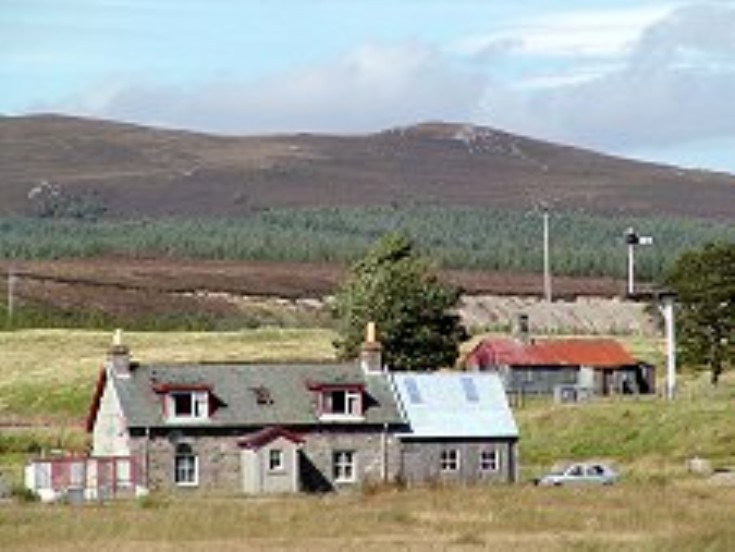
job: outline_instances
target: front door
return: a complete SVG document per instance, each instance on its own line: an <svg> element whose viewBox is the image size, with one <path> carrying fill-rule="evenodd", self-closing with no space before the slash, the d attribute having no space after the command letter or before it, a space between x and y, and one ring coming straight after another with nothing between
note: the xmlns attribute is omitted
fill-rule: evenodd
<svg viewBox="0 0 735 552"><path fill-rule="evenodd" d="M247 449L241 452L241 463L242 487L244 494L262 494L262 488L258 454L256 450Z"/></svg>

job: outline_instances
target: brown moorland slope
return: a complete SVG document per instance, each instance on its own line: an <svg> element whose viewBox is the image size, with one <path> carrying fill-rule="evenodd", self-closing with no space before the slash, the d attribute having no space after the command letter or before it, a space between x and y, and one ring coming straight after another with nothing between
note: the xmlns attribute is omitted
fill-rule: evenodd
<svg viewBox="0 0 735 552"><path fill-rule="evenodd" d="M212 261L173 259L103 259L14 262L13 264L15 301L17 305L43 305L64 313L93 312L123 321L142 320L152 317L197 316L223 321L248 313L262 322L281 323L285 318L292 319L288 324L305 325L322 323L322 298L334 293L346 274L345 266L322 263L284 263L248 261ZM465 270L442 271L442 277L460 287L468 295L524 296L529 297L542 295L541 275L485 272ZM584 297L620 297L624 291L624 282L608 278L581 278L559 277L554 279L554 291L556 299ZM7 274L11 263L0 261L0 273Z"/></svg>
<svg viewBox="0 0 735 552"><path fill-rule="evenodd" d="M664 214L714 218L735 218L735 176L632 161L522 137L491 129L459 124L429 123L360 136L290 135L227 137L158 129L113 122L48 115L0 118L0 215L32 212L34 195L41 184L54 187L55 193L95 200L111 216L235 216L266 207L403 204L452 204L527 209L534 200L553 200L559 207L599 213Z"/></svg>
<svg viewBox="0 0 735 552"><path fill-rule="evenodd" d="M343 265L324 263L299 263L252 261L216 261L206 260L101 258L68 260L15 262L13 270L17 279L37 283L97 287L112 291L116 289L147 290L171 293L220 292L256 296L276 296L292 299L332 295L347 273ZM542 275L492 272L476 270L443 270L441 276L470 294L519 295L542 295ZM554 278L554 289L556 297L593 296L618 296L624 293L625 282L609 278L580 278L559 276ZM7 272L11 263L0 261L0 272Z"/></svg>

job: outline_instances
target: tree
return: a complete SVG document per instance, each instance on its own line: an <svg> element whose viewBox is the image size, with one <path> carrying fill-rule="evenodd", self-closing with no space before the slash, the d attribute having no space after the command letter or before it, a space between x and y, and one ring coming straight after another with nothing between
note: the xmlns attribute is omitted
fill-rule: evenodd
<svg viewBox="0 0 735 552"><path fill-rule="evenodd" d="M411 242L401 234L389 234L378 241L366 255L352 266L346 280L336 296L334 306L340 338L334 343L341 358L355 358L358 354L367 322L374 321L378 330L378 338L383 348L383 361L393 370L430 370L453 365L457 357L459 345L468 336L453 309L460 299L460 290L439 280L429 263L417 255Z"/></svg>
<svg viewBox="0 0 735 552"><path fill-rule="evenodd" d="M711 369L711 381L715 386L726 366L735 364L735 243L708 243L702 249L689 251L681 255L667 274L666 283L677 293L677 323L679 330L679 341L683 360L695 367Z"/></svg>

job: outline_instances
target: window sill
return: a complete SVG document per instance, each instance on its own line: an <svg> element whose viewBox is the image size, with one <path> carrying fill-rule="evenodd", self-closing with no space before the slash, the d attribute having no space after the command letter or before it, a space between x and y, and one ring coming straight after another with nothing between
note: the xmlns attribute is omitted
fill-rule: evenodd
<svg viewBox="0 0 735 552"><path fill-rule="evenodd" d="M180 424L189 425L194 424L207 423L211 422L211 418L203 417L170 417L165 419L165 423L170 424Z"/></svg>
<svg viewBox="0 0 735 552"><path fill-rule="evenodd" d="M361 422L365 420L364 415L340 414L329 413L327 414L321 414L319 417L319 421L326 422Z"/></svg>
<svg viewBox="0 0 735 552"><path fill-rule="evenodd" d="M335 485L345 485L343 486L353 485L357 483L357 480L353 478L354 479L336 479L334 482Z"/></svg>
<svg viewBox="0 0 735 552"><path fill-rule="evenodd" d="M178 488L195 488L199 486L198 482L175 482L175 486Z"/></svg>

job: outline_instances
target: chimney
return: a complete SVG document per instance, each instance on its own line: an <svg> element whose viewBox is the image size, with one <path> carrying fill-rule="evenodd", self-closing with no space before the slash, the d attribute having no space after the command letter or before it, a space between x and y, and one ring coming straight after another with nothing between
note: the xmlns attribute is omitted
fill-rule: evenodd
<svg viewBox="0 0 735 552"><path fill-rule="evenodd" d="M123 344L122 333L122 329L117 329L114 334L112 345L108 352L107 359L107 364L108 372L117 377L122 378L126 378L130 377L131 370L130 353L129 348Z"/></svg>
<svg viewBox="0 0 735 552"><path fill-rule="evenodd" d="M382 347L376 338L376 328L374 322L368 322L366 328L366 337L361 347L360 360L360 364L365 374L378 374L383 372L382 359Z"/></svg>
<svg viewBox="0 0 735 552"><path fill-rule="evenodd" d="M531 342L529 316L525 313L517 313L513 320L512 334L516 341L523 344L528 344Z"/></svg>

